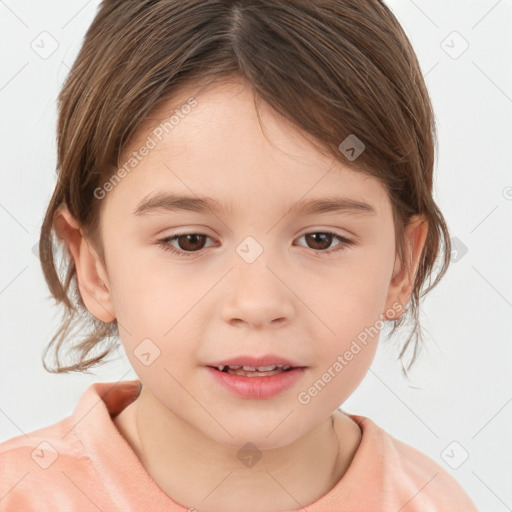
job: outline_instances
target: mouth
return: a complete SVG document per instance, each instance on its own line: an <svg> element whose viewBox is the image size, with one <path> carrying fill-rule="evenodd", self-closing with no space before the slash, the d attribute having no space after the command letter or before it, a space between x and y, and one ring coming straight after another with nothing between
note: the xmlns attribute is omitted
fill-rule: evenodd
<svg viewBox="0 0 512 512"><path fill-rule="evenodd" d="M225 361L219 361L205 366L213 378L213 383L218 384L224 389L241 398L254 400L267 399L273 398L286 390L296 386L304 374L307 367L285 359L274 357L269 361L270 357L258 358L242 357Z"/></svg>
<svg viewBox="0 0 512 512"><path fill-rule="evenodd" d="M259 366L259 367L244 365L220 365L212 368L220 372L235 375L247 377L263 377L275 375L291 371L297 368L289 365L275 365Z"/></svg>
<svg viewBox="0 0 512 512"><path fill-rule="evenodd" d="M282 357L274 354L269 354L260 356L243 355L228 359L216 361L208 364L207 366L222 373L252 378L253 377L267 377L284 373L291 372L298 369L304 369L307 367L297 362Z"/></svg>

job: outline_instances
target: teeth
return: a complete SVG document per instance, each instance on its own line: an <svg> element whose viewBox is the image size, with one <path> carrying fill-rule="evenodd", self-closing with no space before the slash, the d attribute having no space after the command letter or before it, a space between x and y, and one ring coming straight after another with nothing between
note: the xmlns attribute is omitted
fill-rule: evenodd
<svg viewBox="0 0 512 512"><path fill-rule="evenodd" d="M245 371L253 371L251 372L257 371L264 372L269 371L273 371L277 369L285 369L290 368L290 366L274 365L270 365L268 366L255 367L251 366L244 366L241 368ZM231 367L231 366L228 368L233 369L238 369L241 367Z"/></svg>
<svg viewBox="0 0 512 512"><path fill-rule="evenodd" d="M274 372L278 373L281 371L286 371L292 367L289 365L273 365L257 367L249 366L231 365L225 366L227 365L220 365L217 367L219 371L224 371L226 368L233 371L258 373L256 372Z"/></svg>

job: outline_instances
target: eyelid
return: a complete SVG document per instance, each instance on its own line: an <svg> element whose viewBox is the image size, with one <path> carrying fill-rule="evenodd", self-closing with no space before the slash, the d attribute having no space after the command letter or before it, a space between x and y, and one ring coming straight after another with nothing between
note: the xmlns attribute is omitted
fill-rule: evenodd
<svg viewBox="0 0 512 512"><path fill-rule="evenodd" d="M355 240L359 237L354 233L345 228L334 226L329 226L325 225L323 226L313 225L302 229L302 230L298 232L302 234L297 236L303 236L304 234L315 233L331 233L334 235L350 238Z"/></svg>
<svg viewBox="0 0 512 512"><path fill-rule="evenodd" d="M327 234L332 236L334 240L338 239L338 243L333 248L324 250L309 248L307 246L299 245L297 246L307 249L316 256L321 257L325 256L327 257L334 253L342 252L353 246L358 245L358 241L351 236L349 237L337 233L330 229L320 229L310 228L305 230L302 234L295 237L294 240L299 239L309 234ZM205 250L212 245L204 247L196 251L184 251L173 246L171 242L182 236L191 235L199 235L215 241L215 239L206 233L190 229L186 231L173 233L157 240L156 243L163 251L172 253L178 256L187 258L193 256L201 257Z"/></svg>

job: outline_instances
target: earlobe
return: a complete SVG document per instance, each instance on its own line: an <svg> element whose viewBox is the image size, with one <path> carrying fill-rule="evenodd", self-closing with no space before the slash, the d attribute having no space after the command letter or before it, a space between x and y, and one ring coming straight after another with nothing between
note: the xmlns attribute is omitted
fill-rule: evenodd
<svg viewBox="0 0 512 512"><path fill-rule="evenodd" d="M402 264L397 254L396 257L386 303L386 307L388 311L391 309L399 312L390 319L386 313L385 318L389 320L397 320L404 312L414 288L414 284L417 270L424 248L428 232L428 223L424 217L419 215L414 215L405 228L405 245L404 249L406 264Z"/></svg>
<svg viewBox="0 0 512 512"><path fill-rule="evenodd" d="M89 312L105 323L111 322L116 319L106 271L100 258L90 243L88 239L83 236L83 231L78 222L73 217L65 205L61 205L54 216L54 225L57 236L66 246L75 263L77 282L82 299Z"/></svg>

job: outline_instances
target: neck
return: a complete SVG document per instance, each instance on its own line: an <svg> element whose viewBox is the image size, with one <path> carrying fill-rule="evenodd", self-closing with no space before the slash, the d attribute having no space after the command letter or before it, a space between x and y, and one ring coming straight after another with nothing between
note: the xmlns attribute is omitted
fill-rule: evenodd
<svg viewBox="0 0 512 512"><path fill-rule="evenodd" d="M148 473L155 482L172 500L185 507L194 507L200 510L231 512L240 511L240 503L244 503L244 509L256 512L300 509L316 501L329 492L339 481L347 470L359 444L361 435L359 427L341 411L337 411L326 420L289 445L260 452L244 452L260 458L253 466L249 457L247 465L243 464L239 447L227 447L218 443L165 409L166 414L156 419L151 411L155 411L155 398L143 388L140 397L119 415L130 412L131 418L125 415L124 424L132 426L131 445Z"/></svg>

